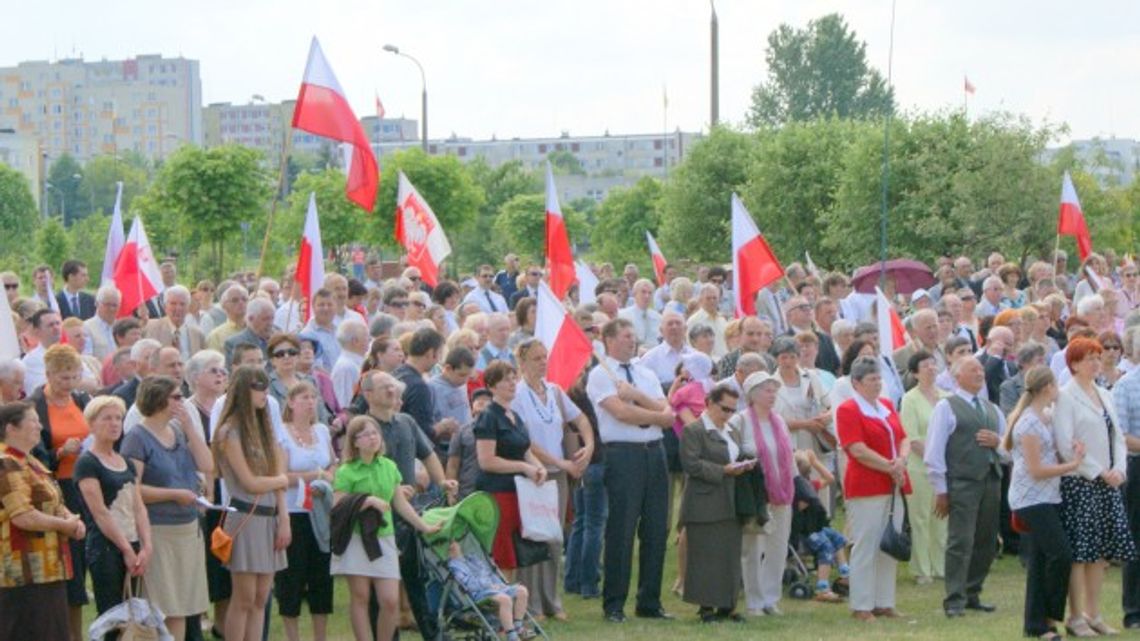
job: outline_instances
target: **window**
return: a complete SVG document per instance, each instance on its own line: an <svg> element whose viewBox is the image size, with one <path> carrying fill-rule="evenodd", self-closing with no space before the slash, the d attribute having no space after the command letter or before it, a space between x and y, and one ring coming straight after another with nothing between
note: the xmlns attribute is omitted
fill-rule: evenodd
<svg viewBox="0 0 1140 641"><path fill-rule="evenodd" d="M147 126L147 133L152 136L157 135L157 129L156 125L152 124Z"/></svg>
<svg viewBox="0 0 1140 641"><path fill-rule="evenodd" d="M578 143L571 143L571 152L576 153L580 152L580 144Z"/></svg>
<svg viewBox="0 0 1140 641"><path fill-rule="evenodd" d="M457 155L461 157L463 157L467 155L467 148L464 146L460 146L457 150Z"/></svg>
<svg viewBox="0 0 1140 641"><path fill-rule="evenodd" d="M655 157L657 158L654 158L654 167L663 167L664 163L663 158L659 157Z"/></svg>
<svg viewBox="0 0 1140 641"><path fill-rule="evenodd" d="M653 146L654 150L660 150L664 147L663 146L662 140L653 140Z"/></svg>
<svg viewBox="0 0 1140 641"><path fill-rule="evenodd" d="M146 114L148 118L154 118L156 115L156 109L152 108L148 108Z"/></svg>
<svg viewBox="0 0 1140 641"><path fill-rule="evenodd" d="M548 146L545 144L539 144L538 147L538 153L542 154L546 154Z"/></svg>

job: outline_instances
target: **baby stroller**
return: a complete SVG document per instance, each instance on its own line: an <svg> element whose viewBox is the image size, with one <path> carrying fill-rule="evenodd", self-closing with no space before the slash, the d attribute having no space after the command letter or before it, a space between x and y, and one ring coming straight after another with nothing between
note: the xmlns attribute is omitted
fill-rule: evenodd
<svg viewBox="0 0 1140 641"><path fill-rule="evenodd" d="M788 556L783 578L783 584L787 587L789 596L794 599L801 600L808 600L814 596L816 583L814 559L810 568L804 560L804 553L797 549L796 544L788 543ZM837 579L832 582L831 590L840 596L847 597L849 592L849 582L845 579Z"/></svg>
<svg viewBox="0 0 1140 641"><path fill-rule="evenodd" d="M452 574L448 564L450 542L458 542L464 555L475 556L484 560L493 568L499 579L505 581L490 557L490 553L499 519L498 505L490 495L483 492L474 492L453 507L434 507L424 511L423 518L428 524L443 523L442 529L435 533L417 536L416 543L419 547L427 580L427 591L429 600L438 613L440 630L451 639L471 641L497 641L500 626L494 605L487 602L476 602L462 587ZM549 641L547 634L528 612L525 616L526 626L545 641Z"/></svg>

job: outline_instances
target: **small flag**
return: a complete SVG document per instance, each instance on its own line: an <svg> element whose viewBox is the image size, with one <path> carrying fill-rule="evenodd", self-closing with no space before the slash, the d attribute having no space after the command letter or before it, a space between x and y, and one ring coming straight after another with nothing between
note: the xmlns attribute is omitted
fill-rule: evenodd
<svg viewBox="0 0 1140 641"><path fill-rule="evenodd" d="M311 192L308 207L300 249L295 270L295 278L300 285L303 303L303 308L300 316L302 323L307 322L311 316L312 296L323 286L325 278L323 259L324 254L321 239L318 215L315 200L315 192Z"/></svg>
<svg viewBox="0 0 1140 641"><path fill-rule="evenodd" d="M590 360L593 349L591 341L566 310L545 282L539 282L534 335L548 350L547 380L566 390L571 387Z"/></svg>
<svg viewBox="0 0 1140 641"><path fill-rule="evenodd" d="M1070 174L1066 171L1063 176L1063 180L1058 223L1058 235L1067 235L1075 237L1082 263L1092 252L1092 246L1091 239L1079 200L1071 179Z"/></svg>
<svg viewBox="0 0 1140 641"><path fill-rule="evenodd" d="M736 297L735 308L737 317L756 315L756 296L758 292L784 275L784 271L767 242L760 233L754 221L738 196L734 192L731 202L732 245L733 255L733 290Z"/></svg>
<svg viewBox="0 0 1140 641"><path fill-rule="evenodd" d="M117 184L117 192L111 221L106 242L100 285L113 284L115 266L118 257L125 243L124 230L121 209L121 200L123 184L120 180Z"/></svg>
<svg viewBox="0 0 1140 641"><path fill-rule="evenodd" d="M966 94L975 95L976 87L969 81L968 77L964 77L964 90Z"/></svg>
<svg viewBox="0 0 1140 641"><path fill-rule="evenodd" d="M146 301L163 292L165 288L157 262L154 256L141 219L136 215L126 242L115 265L114 282L121 295L121 302L118 314L119 319L128 316L138 307Z"/></svg>
<svg viewBox="0 0 1140 641"><path fill-rule="evenodd" d="M550 287L556 299L561 300L575 281L576 277L573 254L568 236L568 230L559 203L551 166L548 160L546 164L546 205L545 222L546 256Z"/></svg>
<svg viewBox="0 0 1140 641"><path fill-rule="evenodd" d="M437 284L441 263L451 252L451 247L442 227L431 208L401 170L399 177L395 229L396 240L406 249L408 265L419 269L424 282L434 288Z"/></svg>
<svg viewBox="0 0 1140 641"><path fill-rule="evenodd" d="M669 284L665 282L665 269L667 266L667 262L655 239L648 230L646 234L656 279L659 286L664 286Z"/></svg>

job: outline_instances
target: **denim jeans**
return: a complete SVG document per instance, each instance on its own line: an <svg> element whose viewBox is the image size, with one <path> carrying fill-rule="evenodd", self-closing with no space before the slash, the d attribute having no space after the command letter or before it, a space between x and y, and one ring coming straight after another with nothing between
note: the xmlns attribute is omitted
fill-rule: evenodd
<svg viewBox="0 0 1140 641"><path fill-rule="evenodd" d="M590 597L599 596L599 566L603 537L608 510L604 481L605 463L596 463L588 466L579 486L573 492L574 518L566 551L566 569L564 577L564 590L568 593L575 593Z"/></svg>

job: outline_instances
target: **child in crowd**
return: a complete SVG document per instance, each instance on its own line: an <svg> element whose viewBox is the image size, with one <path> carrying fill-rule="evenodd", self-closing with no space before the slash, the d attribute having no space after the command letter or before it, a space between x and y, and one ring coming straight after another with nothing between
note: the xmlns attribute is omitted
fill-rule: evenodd
<svg viewBox="0 0 1140 641"><path fill-rule="evenodd" d="M449 555L448 568L465 592L477 603L487 600L493 601L497 605L500 624L500 635L509 641L531 638L535 636L524 628L523 621L527 609L528 593L526 587L520 584L508 584L503 581L495 570L485 558L473 555L464 555L458 541L452 541L449 546Z"/></svg>
<svg viewBox="0 0 1140 641"><path fill-rule="evenodd" d="M814 599L821 602L832 603L842 602L842 598L832 590L830 578L832 568L838 563L839 582L846 582L849 572L845 550L847 540L843 535L829 526L830 520L810 476L813 470L818 474L822 485L834 484L834 477L812 450L797 450L793 456L799 473L794 480L794 498L796 510L793 514L791 540L794 546L803 541L815 557L817 568L817 580Z"/></svg>

